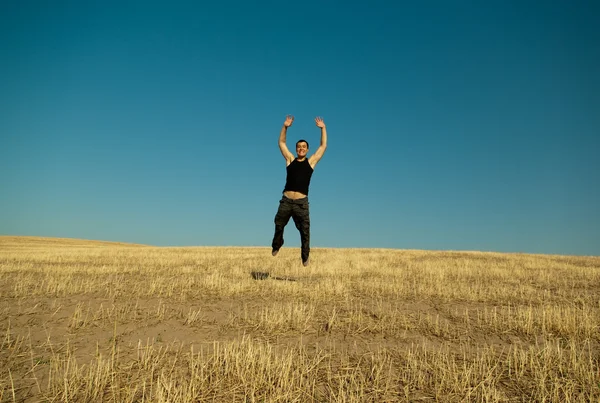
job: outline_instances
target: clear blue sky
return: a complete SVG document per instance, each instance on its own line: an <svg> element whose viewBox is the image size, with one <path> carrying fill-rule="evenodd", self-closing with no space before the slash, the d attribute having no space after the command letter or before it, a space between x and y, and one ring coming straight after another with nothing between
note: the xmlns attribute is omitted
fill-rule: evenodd
<svg viewBox="0 0 600 403"><path fill-rule="evenodd" d="M285 181L285 163L276 143L286 113L297 117L287 136L290 149L298 138L306 138L315 152L320 134L313 117L322 115L328 127L329 148L312 176L310 194L313 247L369 247L600 255L600 2L590 1L259 2L34 1L30 2L0 2L0 234L68 237L179 246L206 245L270 246L274 227L273 220ZM286 229L286 246L299 247L299 235L291 220Z"/></svg>

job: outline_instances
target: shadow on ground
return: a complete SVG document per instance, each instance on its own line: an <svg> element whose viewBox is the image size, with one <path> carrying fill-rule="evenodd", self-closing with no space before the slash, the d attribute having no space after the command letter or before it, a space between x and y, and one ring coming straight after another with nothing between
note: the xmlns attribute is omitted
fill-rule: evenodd
<svg viewBox="0 0 600 403"><path fill-rule="evenodd" d="M283 281L298 281L294 278L285 276L286 277L270 276L270 273L266 272L253 271L252 270L251 275L254 280L265 280L269 278L276 280Z"/></svg>

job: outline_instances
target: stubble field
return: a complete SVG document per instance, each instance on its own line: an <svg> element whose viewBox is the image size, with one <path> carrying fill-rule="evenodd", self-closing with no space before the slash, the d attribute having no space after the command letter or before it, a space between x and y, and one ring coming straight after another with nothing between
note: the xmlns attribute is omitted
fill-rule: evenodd
<svg viewBox="0 0 600 403"><path fill-rule="evenodd" d="M367 401L514 402L600 402L600 257L586 257L464 252L312 248L310 267L301 266L298 248L284 248L273 258L269 248L163 248L76 240L0 236L0 402L26 402L193 402L198 401L363 402Z"/></svg>

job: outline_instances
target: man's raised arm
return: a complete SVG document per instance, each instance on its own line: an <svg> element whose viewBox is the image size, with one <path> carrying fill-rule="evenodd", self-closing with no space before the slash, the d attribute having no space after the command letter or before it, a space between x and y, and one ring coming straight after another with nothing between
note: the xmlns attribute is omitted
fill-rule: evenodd
<svg viewBox="0 0 600 403"><path fill-rule="evenodd" d="M321 117L317 117L315 120L316 126L321 129L321 140L319 148L316 151L309 159L309 163L313 169L322 157L327 147L327 136L326 125Z"/></svg>
<svg viewBox="0 0 600 403"><path fill-rule="evenodd" d="M279 147L282 154L288 163L294 160L294 156L288 149L286 143L286 138L287 128L293 124L294 117L290 115L287 115L280 133L279 140Z"/></svg>

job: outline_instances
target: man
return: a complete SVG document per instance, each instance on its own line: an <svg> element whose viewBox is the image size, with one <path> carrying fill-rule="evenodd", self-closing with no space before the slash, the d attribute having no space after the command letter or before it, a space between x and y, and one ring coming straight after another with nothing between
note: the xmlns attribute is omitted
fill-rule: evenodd
<svg viewBox="0 0 600 403"><path fill-rule="evenodd" d="M286 163L287 176L282 198L274 220L275 224L275 232L272 243L272 255L276 256L284 242L283 237L284 229L291 216L300 234L301 240L301 258L304 266L308 266L309 262L310 242L310 224L308 191L312 174L316 165L322 157L327 147L327 136L325 123L321 117L315 118L316 126L321 129L321 140L319 148L311 157L307 159L309 145L306 140L299 140L296 144L296 157L289 151L286 145L286 139L287 129L293 125L294 116L287 115L279 137L279 147Z"/></svg>

